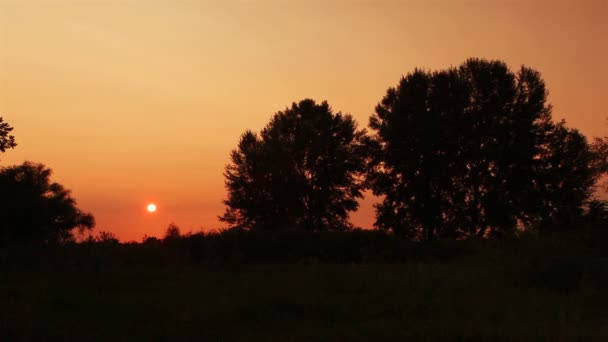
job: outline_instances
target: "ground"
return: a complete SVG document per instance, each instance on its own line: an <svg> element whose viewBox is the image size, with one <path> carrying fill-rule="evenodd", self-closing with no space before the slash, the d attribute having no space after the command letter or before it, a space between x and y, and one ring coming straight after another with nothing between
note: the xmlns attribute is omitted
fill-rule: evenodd
<svg viewBox="0 0 608 342"><path fill-rule="evenodd" d="M185 341L391 341L399 340L494 341L545 341L606 340L608 336L608 302L605 292L604 271L579 272L579 265L560 262L526 263L510 258L484 258L476 256L450 260L405 262L390 264L332 264L309 260L301 263L256 265L237 262L210 264L166 266L106 266L102 261L93 265L62 267L9 268L0 275L0 341L152 341L156 340Z"/></svg>

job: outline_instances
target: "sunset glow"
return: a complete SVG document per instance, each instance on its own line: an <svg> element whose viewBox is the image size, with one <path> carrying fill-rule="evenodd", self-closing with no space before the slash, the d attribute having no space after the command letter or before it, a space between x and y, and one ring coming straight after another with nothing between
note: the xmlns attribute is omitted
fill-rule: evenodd
<svg viewBox="0 0 608 342"><path fill-rule="evenodd" d="M152 203L148 204L146 209L147 209L148 212L153 213L157 211L157 207L156 204Z"/></svg>
<svg viewBox="0 0 608 342"><path fill-rule="evenodd" d="M514 69L524 64L541 72L549 90L555 120L566 119L570 125L590 137L608 135L606 105L608 70L608 1L504 0L472 1L178 1L0 1L0 115L13 126L18 147L1 155L0 166L15 164L28 160L40 162L53 169L53 179L71 189L79 207L95 215L98 230L112 231L121 241L140 240L144 235L161 237L169 222L174 222L184 231L226 227L217 218L225 209L224 168L242 133L248 129L260 131L276 111L304 98L327 100L334 110L352 114L362 129L389 86L396 86L401 76L417 68L440 69L458 65L470 57L501 59ZM357 226L372 227L375 199L368 194L350 220ZM152 202L142 211L142 199L161 198L164 204L159 212Z"/></svg>

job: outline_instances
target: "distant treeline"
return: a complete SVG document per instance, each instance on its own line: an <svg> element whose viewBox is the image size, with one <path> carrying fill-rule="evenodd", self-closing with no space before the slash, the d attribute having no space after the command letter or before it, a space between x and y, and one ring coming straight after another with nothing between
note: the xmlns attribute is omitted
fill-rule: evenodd
<svg viewBox="0 0 608 342"><path fill-rule="evenodd" d="M319 264L343 264L355 266L361 264L383 264L438 265L449 263L476 265L493 268L493 272L506 272L510 280L518 282L514 286L537 287L558 291L577 291L586 286L601 289L608 285L608 251L605 247L608 237L605 231L599 233L584 227L579 231L561 232L543 235L524 233L517 238L471 239L462 240L446 239L418 242L397 234L388 234L384 231L355 229L344 231L311 232L302 230L282 231L270 231L227 229L222 231L181 234L175 225L171 225L162 238L147 237L141 242L120 243L112 234L104 233L81 242L67 242L61 245L40 245L34 246L10 245L0 249L0 268L7 272L25 270L47 272L67 272L102 279L120 270L141 271L152 269L181 271L206 269L224 272L238 271L249 265L269 264L284 265L303 271L312 270Z"/></svg>
<svg viewBox="0 0 608 342"><path fill-rule="evenodd" d="M502 61L470 59L460 66L434 71L417 69L403 77L397 86L389 88L369 119L369 131L359 129L351 115L333 111L328 103L305 99L273 115L269 123L258 133L248 130L242 136L225 169L226 211L220 218L237 234L263 232L256 246L272 243L266 239L281 232L300 238L311 237L297 233L325 233L350 231L353 239L386 239L385 233L356 231L349 221L349 214L358 209L358 202L367 188L381 199L376 208L375 228L407 240L421 240L514 237L520 234L579 230L595 236L608 227L608 203L595 197L597 183L608 170L608 137L589 140L578 131L552 119L552 108L547 102L547 90L539 72L524 66L514 72ZM0 169L0 243L64 243L74 240L74 229L87 230L95 227L92 215L80 211L66 189L50 180L50 169L40 164L26 163ZM0 118L0 152L16 146L11 127ZM102 233L97 240L114 241L112 234Z"/></svg>

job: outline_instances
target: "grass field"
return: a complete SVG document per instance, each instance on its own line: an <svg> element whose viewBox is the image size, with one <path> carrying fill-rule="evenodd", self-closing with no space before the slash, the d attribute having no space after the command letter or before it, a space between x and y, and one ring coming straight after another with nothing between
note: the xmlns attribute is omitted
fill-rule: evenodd
<svg viewBox="0 0 608 342"><path fill-rule="evenodd" d="M87 264L81 267L60 267L47 265L42 260L37 267L7 267L0 277L0 341L367 341L424 340L469 341L567 341L608 340L608 271L603 259L578 258L571 252L559 257L529 255L514 247L508 249L492 248L472 254L449 259L388 263L332 264L312 259L290 264L250 264L234 261L217 264L181 264L159 266Z"/></svg>

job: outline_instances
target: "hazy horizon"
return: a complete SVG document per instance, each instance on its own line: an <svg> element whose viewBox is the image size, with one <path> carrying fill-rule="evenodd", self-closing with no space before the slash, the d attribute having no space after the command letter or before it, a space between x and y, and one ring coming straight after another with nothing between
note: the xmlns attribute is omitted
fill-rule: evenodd
<svg viewBox="0 0 608 342"><path fill-rule="evenodd" d="M13 126L18 147L2 155L0 166L32 161L44 163L55 171L52 179L70 188L81 209L94 213L98 230L115 232L121 240L140 240L144 235L160 236L171 221L185 231L223 227L216 217L223 213L225 193L222 171L241 134L247 129L258 131L266 125L272 114L303 98L328 101L334 110L352 114L362 129L386 90L415 68L438 69L458 65L470 57L504 60L513 70L524 64L541 72L549 90L555 120L566 119L570 127L577 128L588 137L608 135L607 111L602 103L607 93L608 65L608 2L602 1L464 1L299 1L284 3L277 1L147 1L43 1L26 3L10 0L0 1L0 115ZM373 199L367 198L352 216L352 223L369 228L374 220ZM158 212L149 215L145 208L150 201L158 204Z"/></svg>

